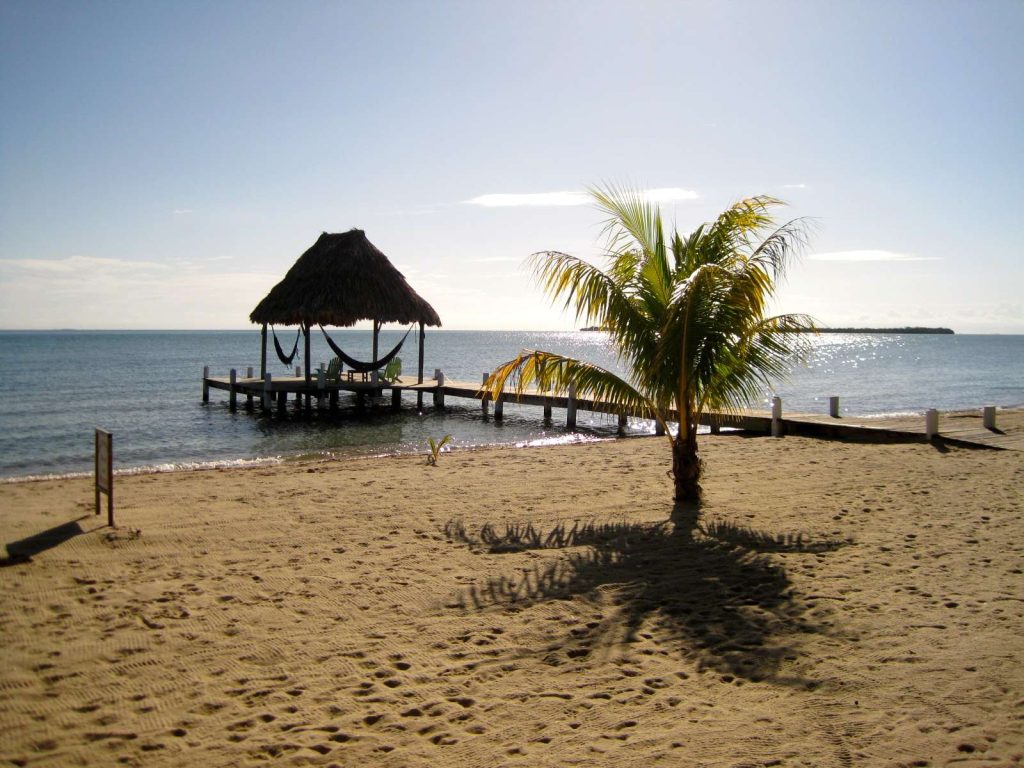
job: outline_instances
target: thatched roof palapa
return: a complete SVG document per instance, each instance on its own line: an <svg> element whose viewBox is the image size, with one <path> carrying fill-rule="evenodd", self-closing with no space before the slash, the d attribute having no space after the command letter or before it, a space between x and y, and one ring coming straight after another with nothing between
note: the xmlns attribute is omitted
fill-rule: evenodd
<svg viewBox="0 0 1024 768"><path fill-rule="evenodd" d="M367 239L364 230L353 229L341 234L325 233L298 259L285 276L254 309L249 317L253 323L312 326L317 325L350 326L361 320L373 320L381 323L422 324L428 326L441 326L440 318L434 309L408 285L404 277L380 250Z"/></svg>

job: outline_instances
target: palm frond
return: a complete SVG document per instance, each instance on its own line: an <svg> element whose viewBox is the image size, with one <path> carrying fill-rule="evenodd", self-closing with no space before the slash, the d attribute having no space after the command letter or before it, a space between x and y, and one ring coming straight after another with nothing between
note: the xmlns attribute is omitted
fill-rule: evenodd
<svg viewBox="0 0 1024 768"><path fill-rule="evenodd" d="M573 386L577 397L602 401L613 409L622 409L640 416L654 418L657 407L642 392L614 373L595 365L554 353L536 350L523 350L517 357L498 366L482 385L480 391L494 399L504 394L521 395L531 388L557 397L566 395Z"/></svg>

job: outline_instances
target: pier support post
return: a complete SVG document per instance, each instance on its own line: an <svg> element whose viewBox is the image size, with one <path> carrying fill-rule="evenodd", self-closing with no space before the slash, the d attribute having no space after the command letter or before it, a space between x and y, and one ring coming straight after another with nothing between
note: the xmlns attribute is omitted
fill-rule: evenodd
<svg viewBox="0 0 1024 768"><path fill-rule="evenodd" d="M839 396L831 396L829 399L829 413L830 417L835 418L839 418L840 413L839 400Z"/></svg>
<svg viewBox="0 0 1024 768"><path fill-rule="evenodd" d="M435 369L435 378L437 382L437 389L435 389L433 396L433 400L435 408L443 408L445 403L444 387L445 379L445 375L441 369Z"/></svg>
<svg viewBox="0 0 1024 768"><path fill-rule="evenodd" d="M205 403L209 402L209 386L208 382L209 374L209 366L204 366L203 371L202 394L202 401Z"/></svg>
<svg viewBox="0 0 1024 768"><path fill-rule="evenodd" d="M618 432L621 436L625 433L628 422L628 415L625 413L620 413L618 416Z"/></svg>
<svg viewBox="0 0 1024 768"><path fill-rule="evenodd" d="M543 417L546 422L550 422L552 419L552 411L553 413L552 404L550 398L546 398L544 402L543 409Z"/></svg>
<svg viewBox="0 0 1024 768"><path fill-rule="evenodd" d="M926 439L930 441L934 439L939 434L938 423L938 411L935 409L927 409L925 417L925 431Z"/></svg>
<svg viewBox="0 0 1024 768"><path fill-rule="evenodd" d="M287 394L288 394L286 390L281 390L278 394L277 399L278 411L279 415L285 415L286 411L287 403Z"/></svg>
<svg viewBox="0 0 1024 768"><path fill-rule="evenodd" d="M317 372L317 385L318 389L317 402L317 406L318 410L323 410L324 406L324 402L326 381L326 374L325 367L322 362Z"/></svg>
<svg viewBox="0 0 1024 768"><path fill-rule="evenodd" d="M568 392L566 418L566 427L571 430L576 428L577 420L577 408L575 384L570 384Z"/></svg>
<svg viewBox="0 0 1024 768"><path fill-rule="evenodd" d="M391 398L392 402L391 404L392 410L397 412L401 409L402 395L402 389L393 386L391 392Z"/></svg>
<svg viewBox="0 0 1024 768"><path fill-rule="evenodd" d="M484 392L481 399L482 401L482 413L485 419L487 418L489 411L489 393ZM488 372L483 372L482 377L482 384L486 383L489 376Z"/></svg>
<svg viewBox="0 0 1024 768"><path fill-rule="evenodd" d="M246 391L246 406L247 410L251 410L253 406L253 397L252 390L247 388ZM252 379L254 374L254 368L251 366L247 367L246 378L248 379Z"/></svg>
<svg viewBox="0 0 1024 768"><path fill-rule="evenodd" d="M715 435L720 434L721 430L721 424L718 418L714 415L712 415L709 420L710 433Z"/></svg>
<svg viewBox="0 0 1024 768"><path fill-rule="evenodd" d="M772 400L772 410L771 433L772 437L778 438L783 436L782 407L782 399L778 396L774 396Z"/></svg>
<svg viewBox="0 0 1024 768"><path fill-rule="evenodd" d="M655 420L655 436L665 436L665 429L662 422Z"/></svg>
<svg viewBox="0 0 1024 768"><path fill-rule="evenodd" d="M272 383L272 374L267 371L264 375L264 383L262 399L262 406L265 411L271 409Z"/></svg>
<svg viewBox="0 0 1024 768"><path fill-rule="evenodd" d="M232 368L229 375L229 410L234 413L237 409L237 391L236 389L237 373L236 369Z"/></svg>
<svg viewBox="0 0 1024 768"><path fill-rule="evenodd" d="M983 427L990 430L996 430L996 406L986 406L982 408Z"/></svg>

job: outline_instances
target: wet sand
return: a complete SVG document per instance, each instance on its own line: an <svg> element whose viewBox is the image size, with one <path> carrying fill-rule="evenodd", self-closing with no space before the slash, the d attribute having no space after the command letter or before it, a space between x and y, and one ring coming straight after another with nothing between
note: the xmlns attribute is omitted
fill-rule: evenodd
<svg viewBox="0 0 1024 768"><path fill-rule="evenodd" d="M0 518L9 557L0 571L0 760L17 765L306 765L459 766L1003 766L1024 763L1024 452L725 436L703 437L706 499L699 517L672 506L667 443L653 437L574 447L449 452L432 468L420 457L287 464L279 467L118 477L116 530L94 515L91 479L0 485ZM1024 417L1007 414L1003 429L1021 429Z"/></svg>

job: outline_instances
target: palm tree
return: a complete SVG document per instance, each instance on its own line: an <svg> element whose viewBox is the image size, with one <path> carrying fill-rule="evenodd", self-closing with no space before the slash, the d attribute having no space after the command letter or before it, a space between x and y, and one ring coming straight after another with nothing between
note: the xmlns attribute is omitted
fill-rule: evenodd
<svg viewBox="0 0 1024 768"><path fill-rule="evenodd" d="M531 385L559 396L573 386L577 395L607 401L611 406L655 419L670 440L676 501L699 501L702 462L698 455L697 426L703 412L736 410L760 396L764 385L787 375L792 359L807 352L807 334L794 332L814 329L813 321L805 315L767 315L768 304L790 261L805 243L806 221L794 219L777 227L770 210L783 203L765 195L742 200L688 235L666 234L659 208L639 193L608 187L590 190L599 208L608 215L604 232L607 237L609 262L605 271L572 255L552 251L533 254L530 262L541 285L553 300L565 297L565 307L575 306L576 319L608 331L622 365L629 373L628 380L595 365L546 351L524 350L518 357L496 368L482 387L495 398L510 384L518 395ZM678 420L679 430L674 435L665 422Z"/></svg>

